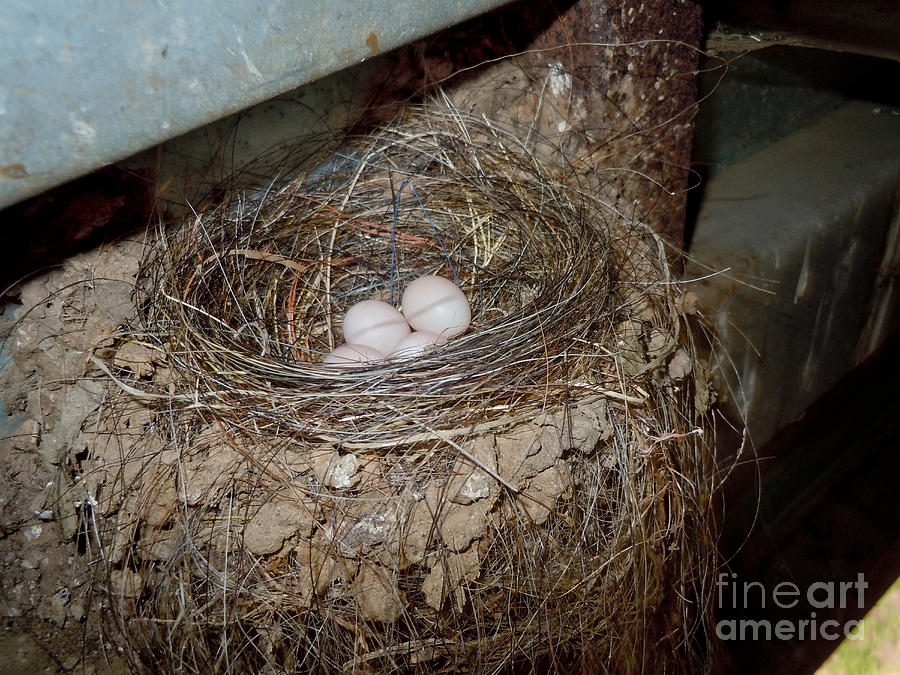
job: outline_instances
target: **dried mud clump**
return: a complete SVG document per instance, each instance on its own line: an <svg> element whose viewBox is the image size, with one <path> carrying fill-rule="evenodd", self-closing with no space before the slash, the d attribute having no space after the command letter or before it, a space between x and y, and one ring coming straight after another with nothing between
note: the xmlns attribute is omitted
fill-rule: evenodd
<svg viewBox="0 0 900 675"><path fill-rule="evenodd" d="M709 592L716 551L712 528L713 462L703 415L709 395L685 328L691 300L669 274L663 246L649 231L563 179L513 134L442 104L416 109L322 160L316 170L256 194L229 195L151 241L135 285L136 316L116 340L91 354L91 368L109 384L109 393L72 442L83 458L78 467L79 512L131 666L144 672L497 672L520 668L623 672L698 672L706 661ZM340 338L340 315L352 302L369 297L397 298L408 280L423 272L456 277L473 304L473 327L450 344L413 362L391 362L353 371L322 368L318 361Z"/></svg>

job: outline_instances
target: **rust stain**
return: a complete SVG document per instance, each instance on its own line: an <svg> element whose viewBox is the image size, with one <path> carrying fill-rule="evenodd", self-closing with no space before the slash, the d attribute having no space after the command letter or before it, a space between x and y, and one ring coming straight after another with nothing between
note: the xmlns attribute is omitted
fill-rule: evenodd
<svg viewBox="0 0 900 675"><path fill-rule="evenodd" d="M152 70L147 77L147 84L151 91L158 91L164 89L166 82L165 78L159 74L156 70Z"/></svg>
<svg viewBox="0 0 900 675"><path fill-rule="evenodd" d="M374 56L380 53L380 50L377 37L374 32L370 32L366 40L366 44L369 48L370 52L369 56Z"/></svg>
<svg viewBox="0 0 900 675"><path fill-rule="evenodd" d="M8 178L15 179L23 179L29 176L29 174L23 164L19 163L15 163L0 167L0 174Z"/></svg>

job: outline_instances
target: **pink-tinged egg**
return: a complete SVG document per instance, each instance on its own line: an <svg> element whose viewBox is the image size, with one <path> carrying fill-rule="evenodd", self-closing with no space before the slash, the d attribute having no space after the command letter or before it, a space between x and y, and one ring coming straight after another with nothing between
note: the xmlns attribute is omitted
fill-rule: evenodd
<svg viewBox="0 0 900 675"><path fill-rule="evenodd" d="M446 340L459 335L466 331L471 321L471 311L468 301L462 291L451 281L442 277L431 275L423 275L410 283L403 294L402 303L403 314L413 329L437 334Z"/></svg>
<svg viewBox="0 0 900 675"><path fill-rule="evenodd" d="M346 313L343 320L343 334L345 343L360 345L367 345L384 354L390 353L399 342L410 333L410 328L403 316L399 311L386 302L375 300L366 300L353 305Z"/></svg>
<svg viewBox="0 0 900 675"><path fill-rule="evenodd" d="M423 331L414 331L400 341L388 357L389 359L404 360L422 356L429 348L444 342L437 334Z"/></svg>
<svg viewBox="0 0 900 675"><path fill-rule="evenodd" d="M383 353L367 345L351 344L346 343L339 346L326 355L322 361L323 365L336 366L348 368L358 368L371 366L385 358Z"/></svg>

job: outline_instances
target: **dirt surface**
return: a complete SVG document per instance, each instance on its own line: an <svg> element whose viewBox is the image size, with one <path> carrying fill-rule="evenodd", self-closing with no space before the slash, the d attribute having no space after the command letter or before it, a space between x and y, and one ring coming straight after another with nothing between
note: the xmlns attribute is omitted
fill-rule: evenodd
<svg viewBox="0 0 900 675"><path fill-rule="evenodd" d="M107 387L89 376L89 352L106 344L133 308L129 283L136 271L139 242L123 242L71 258L63 266L26 284L21 290L18 307L9 307L2 323L4 339L0 389L7 415L0 451L0 572L2 579L0 610L5 627L0 642L0 662L7 673L55 672L114 673L124 670L116 650L103 630L111 616L90 582L97 552L79 533L80 494L73 482L69 451L87 416L101 404Z"/></svg>

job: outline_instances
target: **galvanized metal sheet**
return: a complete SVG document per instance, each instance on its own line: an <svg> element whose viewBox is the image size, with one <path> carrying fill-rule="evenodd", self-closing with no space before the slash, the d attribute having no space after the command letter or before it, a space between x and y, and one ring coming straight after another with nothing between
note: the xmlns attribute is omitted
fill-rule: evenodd
<svg viewBox="0 0 900 675"><path fill-rule="evenodd" d="M133 0L111 3L104 0L7 0L0 15L0 208L231 113L503 4L505 0L452 0L448 2L365 0L269 0L262 2L191 0Z"/></svg>

